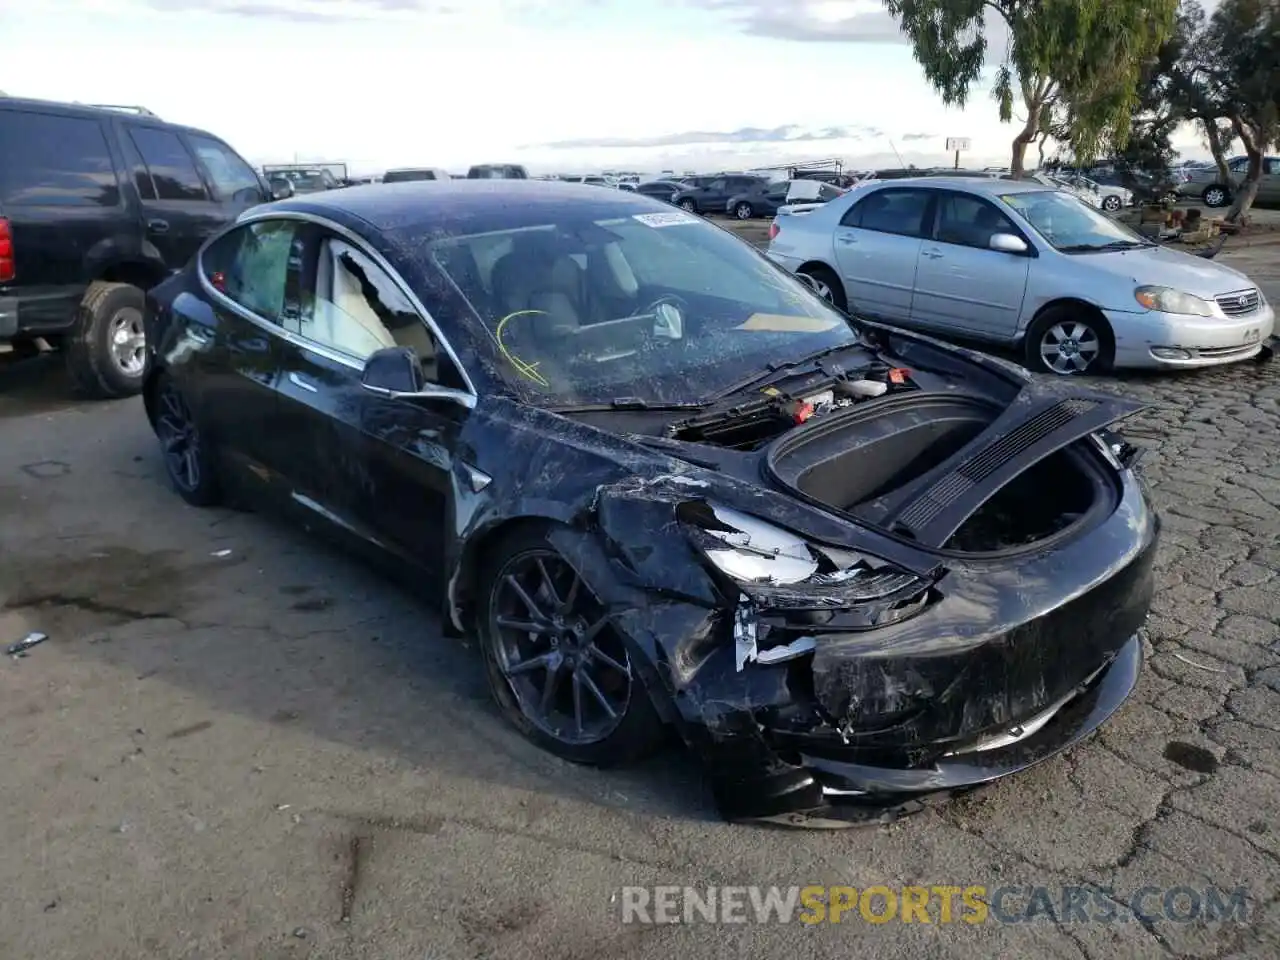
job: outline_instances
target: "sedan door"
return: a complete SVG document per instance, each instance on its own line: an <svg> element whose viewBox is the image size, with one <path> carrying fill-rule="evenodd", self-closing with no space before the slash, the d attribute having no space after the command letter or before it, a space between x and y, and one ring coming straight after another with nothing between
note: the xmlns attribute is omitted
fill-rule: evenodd
<svg viewBox="0 0 1280 960"><path fill-rule="evenodd" d="M917 268L911 318L913 325L961 333L989 340L1008 341L1015 337L1022 308L1032 256L991 250L991 237L1002 233L1019 237L1032 249L1028 237L989 201L976 195L950 191L939 191L934 238L924 240Z"/></svg>
<svg viewBox="0 0 1280 960"><path fill-rule="evenodd" d="M834 242L836 260L851 311L903 323L910 321L919 254L932 218L934 191L921 188L890 188L872 191L856 202L845 214L835 229Z"/></svg>
<svg viewBox="0 0 1280 960"><path fill-rule="evenodd" d="M365 389L360 380L365 360L377 350L397 346L413 347L422 362L425 376L453 387L461 384L442 353L437 354L437 339L381 258L354 240L318 228L307 256L308 308L285 326L289 337L282 354L280 387L283 429L306 440L307 452L294 466L295 501L362 538L435 569L442 563L451 490L452 451L466 411L454 404L382 396Z"/></svg>

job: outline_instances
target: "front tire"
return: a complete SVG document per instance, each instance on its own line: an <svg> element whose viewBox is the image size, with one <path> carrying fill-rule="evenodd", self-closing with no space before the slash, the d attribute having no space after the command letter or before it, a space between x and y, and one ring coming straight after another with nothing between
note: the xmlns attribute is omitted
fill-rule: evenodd
<svg viewBox="0 0 1280 960"><path fill-rule="evenodd" d="M223 500L216 459L205 435L201 431L177 383L169 376L162 374L155 387L153 427L160 444L167 474L174 489L189 504L200 507L216 506Z"/></svg>
<svg viewBox="0 0 1280 960"><path fill-rule="evenodd" d="M692 199L686 198L679 203L679 207L688 213L693 214L697 214L698 210L696 202Z"/></svg>
<svg viewBox="0 0 1280 960"><path fill-rule="evenodd" d="M1230 202L1230 195L1228 190L1224 187L1217 185L1206 188L1203 192L1202 199L1206 207L1213 208L1217 208L1225 206Z"/></svg>
<svg viewBox="0 0 1280 960"><path fill-rule="evenodd" d="M1111 368L1114 356L1114 336L1109 326L1101 315L1085 307L1063 305L1048 309L1032 323L1023 342L1027 369L1064 376L1076 376L1106 372Z"/></svg>
<svg viewBox="0 0 1280 960"><path fill-rule="evenodd" d="M145 295L141 289L128 284L97 281L90 285L81 303L75 328L66 340L66 367L75 391L85 397L95 399L115 399L134 395L141 392L145 370L146 345L144 325Z"/></svg>
<svg viewBox="0 0 1280 960"><path fill-rule="evenodd" d="M1103 203L1103 208L1106 212L1113 213L1119 211L1123 205L1120 197L1115 195L1109 195L1104 198Z"/></svg>
<svg viewBox="0 0 1280 960"><path fill-rule="evenodd" d="M741 202L735 206L735 216L740 220L750 220L754 215L754 210L750 203L746 202Z"/></svg>
<svg viewBox="0 0 1280 960"><path fill-rule="evenodd" d="M507 720L536 745L570 762L599 766L621 765L649 754L661 744L666 732L624 641L613 628L606 610L574 569L550 543L545 530L526 528L515 533L489 555L479 578L477 627L491 691Z"/></svg>
<svg viewBox="0 0 1280 960"><path fill-rule="evenodd" d="M813 285L814 292L837 309L848 314L849 306L846 293L842 283L836 274L830 269L821 264L803 267L797 272L808 277Z"/></svg>

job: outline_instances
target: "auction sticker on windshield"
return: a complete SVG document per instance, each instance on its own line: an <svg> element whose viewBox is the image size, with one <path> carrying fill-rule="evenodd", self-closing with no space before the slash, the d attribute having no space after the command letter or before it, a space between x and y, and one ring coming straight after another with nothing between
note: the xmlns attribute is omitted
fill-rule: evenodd
<svg viewBox="0 0 1280 960"><path fill-rule="evenodd" d="M632 216L635 220L651 227L658 228L699 222L699 218L682 212L672 212L640 214Z"/></svg>

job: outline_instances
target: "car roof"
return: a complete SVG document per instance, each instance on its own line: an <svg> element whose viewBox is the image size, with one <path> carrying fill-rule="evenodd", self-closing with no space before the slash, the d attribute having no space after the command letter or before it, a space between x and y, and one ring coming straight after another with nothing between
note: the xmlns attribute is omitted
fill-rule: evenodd
<svg viewBox="0 0 1280 960"><path fill-rule="evenodd" d="M1036 181L1012 180L977 175L973 176L933 176L913 177L880 181L875 185L896 188L901 188L918 185L934 188L951 188L989 195L1000 195L1024 192L1042 192L1047 189L1045 185Z"/></svg>
<svg viewBox="0 0 1280 960"><path fill-rule="evenodd" d="M221 141L223 139L202 129L167 121L149 112L135 113L123 108L27 98L12 97L0 95L0 107L11 107L23 110L68 116L103 119L109 117L127 119L136 124L154 126L183 131Z"/></svg>
<svg viewBox="0 0 1280 960"><path fill-rule="evenodd" d="M478 232L553 221L566 207L578 207L594 218L629 215L642 212L670 211L670 206L632 191L602 191L598 187L557 181L499 179L412 181L357 186L273 203L270 208L322 216L344 215L362 220L379 231L406 230L447 234Z"/></svg>

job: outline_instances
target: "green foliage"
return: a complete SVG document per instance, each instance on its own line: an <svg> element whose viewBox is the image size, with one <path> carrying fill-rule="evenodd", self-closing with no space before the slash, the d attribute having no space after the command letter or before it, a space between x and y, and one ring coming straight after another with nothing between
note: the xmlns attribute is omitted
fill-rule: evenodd
<svg viewBox="0 0 1280 960"><path fill-rule="evenodd" d="M1003 27L1009 37L996 66L993 92L1002 121L1011 121L1020 102L1026 113L1025 128L1015 141L1014 167L1020 169L1024 145L1059 124L1079 158L1093 158L1103 145L1126 141L1132 116L1139 107L1139 90L1145 69L1174 31L1178 0L884 0L888 10L897 19L927 77L948 105L963 106L986 65L988 38ZM1238 0L1242 2L1272 2L1276 0Z"/></svg>

